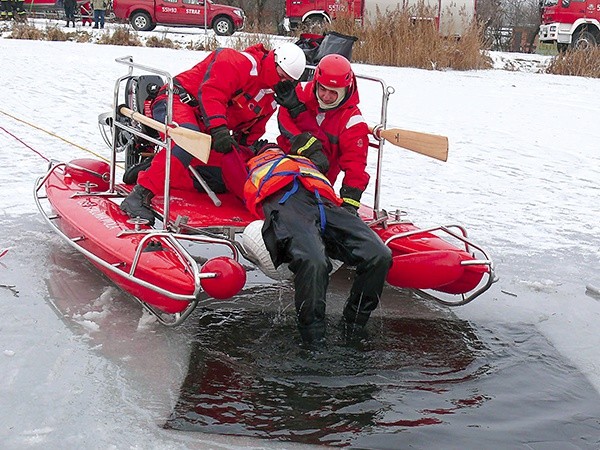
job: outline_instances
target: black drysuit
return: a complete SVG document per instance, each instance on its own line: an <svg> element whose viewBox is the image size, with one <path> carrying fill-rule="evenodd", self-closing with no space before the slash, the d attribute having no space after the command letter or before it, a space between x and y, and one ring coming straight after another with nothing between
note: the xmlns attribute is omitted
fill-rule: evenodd
<svg viewBox="0 0 600 450"><path fill-rule="evenodd" d="M283 189L266 199L262 205L265 216L263 236L267 248L276 267L283 262L289 263L289 268L295 275L295 301L299 330L304 342L308 344L323 341L325 333L326 293L332 268L330 258L342 261L348 265L356 267L356 275L343 314L346 323L359 327L364 326L373 310L377 307L391 262L391 251L371 229L358 217L328 200L317 196L300 185L297 191L288 196L289 189ZM285 201L280 202L285 195Z"/></svg>

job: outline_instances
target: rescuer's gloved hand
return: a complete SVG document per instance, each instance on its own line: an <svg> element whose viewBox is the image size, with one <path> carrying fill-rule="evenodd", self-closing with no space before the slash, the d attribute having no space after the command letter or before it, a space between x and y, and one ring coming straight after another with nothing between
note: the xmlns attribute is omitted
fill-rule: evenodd
<svg viewBox="0 0 600 450"><path fill-rule="evenodd" d="M295 136L290 140L291 146L291 154L303 156L309 158L317 167L324 175L329 169L330 164L325 154L324 154L322 145L320 141L309 133L306 132L299 135Z"/></svg>
<svg viewBox="0 0 600 450"><path fill-rule="evenodd" d="M259 154L262 149L266 146L269 145L269 141L266 139L260 139L256 141L248 148L256 155Z"/></svg>
<svg viewBox="0 0 600 450"><path fill-rule="evenodd" d="M300 113L306 110L305 106L298 98L295 88L296 85L292 81L286 80L278 83L274 86L275 96L275 101L280 105L288 110L292 118L296 118Z"/></svg>
<svg viewBox="0 0 600 450"><path fill-rule="evenodd" d="M236 141L231 135L229 129L225 125L221 125L209 131L212 137L212 147L215 151L219 153L226 154L232 151L234 147L238 148L238 144Z"/></svg>
<svg viewBox="0 0 600 450"><path fill-rule="evenodd" d="M343 185L340 191L340 196L343 200L342 207L354 215L358 215L358 209L360 206L360 199L362 195L363 190L356 188Z"/></svg>

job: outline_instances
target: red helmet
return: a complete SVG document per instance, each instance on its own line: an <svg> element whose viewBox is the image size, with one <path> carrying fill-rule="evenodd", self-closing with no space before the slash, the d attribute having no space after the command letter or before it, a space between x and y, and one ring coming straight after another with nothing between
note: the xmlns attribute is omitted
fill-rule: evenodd
<svg viewBox="0 0 600 450"><path fill-rule="evenodd" d="M316 82L327 88L336 88L347 87L351 85L353 80L353 73L349 61L341 55L335 54L329 54L321 59L316 68L314 78Z"/></svg>

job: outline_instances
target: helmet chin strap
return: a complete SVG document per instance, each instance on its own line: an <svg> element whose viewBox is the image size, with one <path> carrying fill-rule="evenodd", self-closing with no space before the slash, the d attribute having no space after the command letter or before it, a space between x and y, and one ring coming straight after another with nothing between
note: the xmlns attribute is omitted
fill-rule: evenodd
<svg viewBox="0 0 600 450"><path fill-rule="evenodd" d="M333 103L327 104L322 101L318 94L316 95L319 105L322 110L327 110L336 108L344 99L346 95L347 89L346 87L336 88L332 88L324 86L329 90L333 91L337 93L337 99Z"/></svg>

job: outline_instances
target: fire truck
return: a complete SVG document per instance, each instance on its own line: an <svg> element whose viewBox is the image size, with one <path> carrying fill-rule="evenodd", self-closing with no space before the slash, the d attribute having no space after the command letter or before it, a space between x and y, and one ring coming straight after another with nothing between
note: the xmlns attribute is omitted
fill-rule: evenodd
<svg viewBox="0 0 600 450"><path fill-rule="evenodd" d="M417 0L285 0L285 16L279 27L280 32L288 32L301 26L310 27L316 25L328 24L337 17L352 17L361 23L365 17L375 21L377 7L383 15L387 11L414 7L421 3ZM428 17L414 16L414 20L425 20L432 21L440 33L445 36L461 36L466 30L475 17L476 7L476 0L424 0L424 8L432 13Z"/></svg>
<svg viewBox="0 0 600 450"><path fill-rule="evenodd" d="M569 46L577 48L597 45L600 41L600 1L588 0L543 0L542 9L541 25L539 31L539 41L546 43L556 43L559 51L565 51Z"/></svg>

